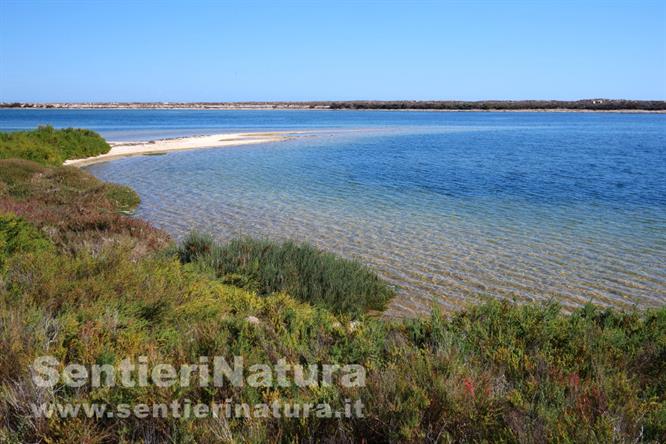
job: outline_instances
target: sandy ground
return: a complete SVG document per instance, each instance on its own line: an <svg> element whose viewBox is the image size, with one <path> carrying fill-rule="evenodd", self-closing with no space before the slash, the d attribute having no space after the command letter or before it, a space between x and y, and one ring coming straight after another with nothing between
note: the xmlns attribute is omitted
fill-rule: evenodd
<svg viewBox="0 0 666 444"><path fill-rule="evenodd" d="M295 136L296 132L267 132L262 133L231 133L163 139L141 142L109 142L111 149L108 153L93 157L67 160L64 165L83 166L123 157L148 154L167 153L171 151L186 150L202 148L224 147L281 141L288 139L291 134Z"/></svg>

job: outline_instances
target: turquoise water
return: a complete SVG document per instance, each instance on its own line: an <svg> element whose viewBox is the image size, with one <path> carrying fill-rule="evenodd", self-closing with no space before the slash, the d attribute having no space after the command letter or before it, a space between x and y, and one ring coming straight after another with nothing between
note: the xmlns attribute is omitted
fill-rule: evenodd
<svg viewBox="0 0 666 444"><path fill-rule="evenodd" d="M0 110L0 128L19 129L42 123L95 128L111 140L127 140L244 130L306 129L311 131L293 140L264 145L176 152L161 156L134 157L91 166L88 170L102 179L131 185L143 198L136 214L179 237L194 229L210 232L222 239L245 235L303 240L368 264L401 290L387 313L397 315L427 312L434 302L450 310L485 296L529 300L556 299L568 308L589 301L607 305L654 306L666 301L666 115L566 113L479 113L275 111L92 111Z"/></svg>

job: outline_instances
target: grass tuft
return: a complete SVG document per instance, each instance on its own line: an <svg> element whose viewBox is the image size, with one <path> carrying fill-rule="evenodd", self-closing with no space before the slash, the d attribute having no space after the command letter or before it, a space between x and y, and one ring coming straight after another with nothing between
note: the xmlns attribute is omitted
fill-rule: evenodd
<svg viewBox="0 0 666 444"><path fill-rule="evenodd" d="M269 241L246 238L234 240L224 245L216 245L208 235L192 234L184 241L179 250L180 259L184 262L195 262L207 269L212 269L223 282L234 284L263 295L284 292L301 301L326 308L336 313L346 313L357 316L372 310L383 310L390 299L395 295L395 291L366 266L356 261L350 261L320 250L310 245L291 242L278 243Z"/></svg>

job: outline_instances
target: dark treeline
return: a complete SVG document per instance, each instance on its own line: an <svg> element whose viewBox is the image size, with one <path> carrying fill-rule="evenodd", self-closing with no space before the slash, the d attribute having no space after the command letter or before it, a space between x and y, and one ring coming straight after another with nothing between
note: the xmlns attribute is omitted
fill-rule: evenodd
<svg viewBox="0 0 666 444"><path fill-rule="evenodd" d="M497 100L471 101L409 101L405 100L387 101L360 100L354 101L320 101L298 102L117 102L95 103L0 103L0 108L156 108L233 109L253 108L264 109L342 109L361 110L368 109L391 110L485 110L565 110L598 111L666 111L666 101L650 100L586 99L573 101L541 100L519 100L515 101Z"/></svg>
<svg viewBox="0 0 666 444"><path fill-rule="evenodd" d="M552 110L558 109L575 110L640 110L657 111L666 110L666 101L609 100L605 99L587 99L574 101L536 100L508 101L396 101L366 101L334 102L330 103L330 109L411 109L434 110Z"/></svg>

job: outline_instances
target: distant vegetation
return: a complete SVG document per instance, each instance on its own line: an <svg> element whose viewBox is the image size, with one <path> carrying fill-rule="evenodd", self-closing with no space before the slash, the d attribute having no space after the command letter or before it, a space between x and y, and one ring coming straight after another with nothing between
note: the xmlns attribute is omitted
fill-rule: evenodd
<svg viewBox="0 0 666 444"><path fill-rule="evenodd" d="M565 316L556 303L519 305L493 300L446 316L437 311L424 319L388 320L364 312L384 305L392 291L365 267L299 244L243 240L220 246L199 235L176 247L163 232L123 214L137 204L138 196L126 187L104 183L73 167L49 167L25 160L1 160L0 175L0 442L89 442L403 442L664 442L666 438L666 308L641 312L621 312L589 305ZM278 386L263 388L225 386L219 387L93 387L42 389L31 383L30 364L40 355L53 355L63 363L114 364L127 357L148 356L149 363L194 364L199 356L243 356L246 367L256 363L275 363L279 357L296 364L361 364L367 369L366 386L358 388ZM103 402L109 405L181 401L218 402L231 398L236 402L326 402L339 410L347 398L362 400L364 417L334 419L308 418L190 418L35 418L29 404L45 402Z"/></svg>
<svg viewBox="0 0 666 444"><path fill-rule="evenodd" d="M596 111L629 110L662 111L666 110L666 101L609 100L605 99L587 99L589 100L567 101L539 100L507 101L363 101L333 102L329 105L331 109L379 109L398 110L403 109L426 110L503 110L507 111L516 110L591 110Z"/></svg>
<svg viewBox="0 0 666 444"><path fill-rule="evenodd" d="M320 101L298 102L155 102L69 103L38 104L34 103L0 103L0 108L154 108L167 108L180 109L184 108L205 109L341 109L416 110L498 110L502 111L523 110L617 111L666 111L666 101L650 100L638 100L604 99L599 98L570 101L544 100L493 100L471 101L412 101L408 100L378 101L359 100L355 101Z"/></svg>
<svg viewBox="0 0 666 444"><path fill-rule="evenodd" d="M18 158L31 160L44 165L61 165L66 159L82 158L94 156L108 152L111 146L98 134L92 131L83 129L55 129L50 126L41 126L35 130L28 131L6 132L0 133L0 159Z"/></svg>

